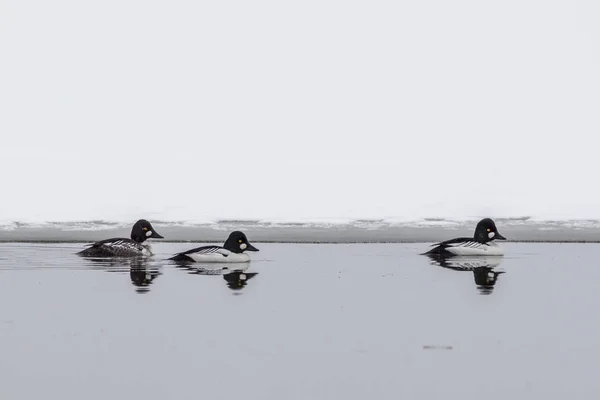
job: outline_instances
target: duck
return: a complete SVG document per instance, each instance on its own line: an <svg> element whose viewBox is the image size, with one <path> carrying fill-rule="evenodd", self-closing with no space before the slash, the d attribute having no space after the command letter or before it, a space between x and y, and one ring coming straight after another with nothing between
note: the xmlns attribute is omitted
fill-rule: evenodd
<svg viewBox="0 0 600 400"><path fill-rule="evenodd" d="M184 252L178 253L173 256L169 260L180 262L224 263L244 263L250 261L250 257L247 251L260 251L250 243L245 234L240 231L233 231L229 236L223 246L214 246L216 245L198 247Z"/></svg>
<svg viewBox="0 0 600 400"><path fill-rule="evenodd" d="M146 219L140 219L133 225L131 233L131 239L123 238L115 238L107 239L90 244L87 248L77 253L79 255L85 257L127 257L152 256L153 254L148 245L141 244L150 238L161 239L165 238L158 233Z"/></svg>
<svg viewBox="0 0 600 400"><path fill-rule="evenodd" d="M484 218L477 224L473 238L457 238L433 244L434 247L423 255L437 255L450 257L453 256L504 256L502 248L496 242L496 240L506 240L506 238L499 233L494 221L489 218Z"/></svg>

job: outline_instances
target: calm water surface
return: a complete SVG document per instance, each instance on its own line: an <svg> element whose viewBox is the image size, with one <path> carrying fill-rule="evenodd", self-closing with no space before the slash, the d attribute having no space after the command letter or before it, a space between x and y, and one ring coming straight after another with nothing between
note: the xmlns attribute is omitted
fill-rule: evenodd
<svg viewBox="0 0 600 400"><path fill-rule="evenodd" d="M600 358L600 268L598 264L599 244L505 244L507 255L500 263L488 260L438 265L418 254L428 247L422 244L256 244L260 249L246 271L229 274L176 266L162 260L173 253L192 247L187 243L153 243L156 255L152 260L111 263L82 259L74 254L82 244L4 244L0 244L0 399L95 399L118 398L149 399L429 399L450 398L473 399L595 399L600 386L596 373Z"/></svg>

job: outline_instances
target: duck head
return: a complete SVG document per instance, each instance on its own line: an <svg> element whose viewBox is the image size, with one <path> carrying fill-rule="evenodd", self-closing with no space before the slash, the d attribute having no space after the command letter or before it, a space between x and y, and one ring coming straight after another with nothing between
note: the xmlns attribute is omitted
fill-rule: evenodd
<svg viewBox="0 0 600 400"><path fill-rule="evenodd" d="M474 238L481 243L485 243L489 242L493 240L507 240L499 233L493 220L489 218L485 218L480 221L476 226Z"/></svg>
<svg viewBox="0 0 600 400"><path fill-rule="evenodd" d="M250 244L246 236L243 232L239 231L235 231L230 234L223 247L228 250L234 253L242 253L245 251L260 251L256 248Z"/></svg>
<svg viewBox="0 0 600 400"><path fill-rule="evenodd" d="M132 229L131 234L131 239L139 243L141 243L150 238L162 239L163 237L155 231L151 224L147 220L141 219L135 223Z"/></svg>

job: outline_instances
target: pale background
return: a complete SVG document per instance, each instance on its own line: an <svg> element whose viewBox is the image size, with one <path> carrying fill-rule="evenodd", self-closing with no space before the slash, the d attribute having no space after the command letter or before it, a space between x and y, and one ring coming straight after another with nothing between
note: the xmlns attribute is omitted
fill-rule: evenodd
<svg viewBox="0 0 600 400"><path fill-rule="evenodd" d="M597 179L600 96L600 3L593 1L295 1L105 1L101 2L2 0L0 4L0 169L2 173L0 221L134 220L140 217L165 220L203 221L227 218L289 220L326 220L366 218L415 219L426 217L467 218L477 217L600 218L600 192Z"/></svg>

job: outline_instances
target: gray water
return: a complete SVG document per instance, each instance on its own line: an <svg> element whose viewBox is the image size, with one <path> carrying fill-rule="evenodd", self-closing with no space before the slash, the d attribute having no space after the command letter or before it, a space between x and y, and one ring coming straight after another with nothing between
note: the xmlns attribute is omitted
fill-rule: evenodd
<svg viewBox="0 0 600 400"><path fill-rule="evenodd" d="M506 243L506 257L488 273L490 285L476 285L475 272L444 268L417 254L427 248L426 244L285 244L255 243L260 249L245 272L226 280L223 275L206 276L193 268L181 268L162 260L172 253L190 248L190 243L153 243L156 256L149 262L106 263L82 259L72 254L83 245L66 243L50 244L0 243L0 399L199 399L427 399L450 398L473 399L594 399L600 387L596 374L600 352L599 296L600 269L597 262L600 245ZM453 265L457 268L470 268L474 265Z"/></svg>

